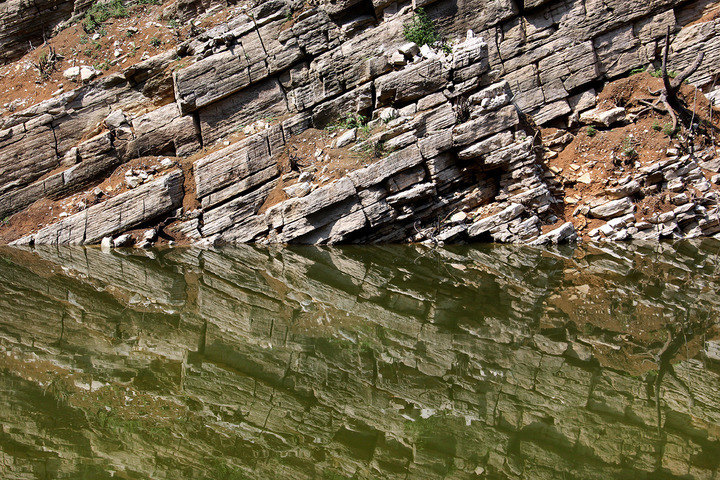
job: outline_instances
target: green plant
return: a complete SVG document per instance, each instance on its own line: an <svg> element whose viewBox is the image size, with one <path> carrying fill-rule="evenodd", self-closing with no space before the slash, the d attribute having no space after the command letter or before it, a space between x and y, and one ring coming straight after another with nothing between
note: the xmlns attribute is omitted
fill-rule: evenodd
<svg viewBox="0 0 720 480"><path fill-rule="evenodd" d="M104 3L93 3L86 13L83 20L82 25L86 33L90 33L94 32L100 28L104 22L112 18L124 18L128 17L128 11L122 0L111 0L110 2Z"/></svg>
<svg viewBox="0 0 720 480"><path fill-rule="evenodd" d="M662 132L669 137L673 138L676 133L676 131L670 123L665 123L662 128Z"/></svg>
<svg viewBox="0 0 720 480"><path fill-rule="evenodd" d="M325 128L329 131L333 131L343 129L357 128L363 133L369 133L370 129L368 122L369 119L365 116L361 114L355 114L349 113L336 122L330 124Z"/></svg>
<svg viewBox="0 0 720 480"><path fill-rule="evenodd" d="M623 148L622 152L624 156L631 160L636 159L639 155L635 148L636 144L635 140L630 137L626 137L623 142Z"/></svg>
<svg viewBox="0 0 720 480"><path fill-rule="evenodd" d="M162 41L157 37L152 37L149 42L151 46L156 47L158 47L162 45Z"/></svg>
<svg viewBox="0 0 720 480"><path fill-rule="evenodd" d="M44 52L39 56L37 64L34 65L38 71L43 81L49 79L55 69L55 66L59 58L55 52L50 46L49 50Z"/></svg>
<svg viewBox="0 0 720 480"><path fill-rule="evenodd" d="M593 137L597 134L597 130L592 126L588 126L586 130L586 133L588 137Z"/></svg>
<svg viewBox="0 0 720 480"><path fill-rule="evenodd" d="M652 129L659 132L660 130L661 132L662 128L657 120L655 121L654 121L652 125Z"/></svg>
<svg viewBox="0 0 720 480"><path fill-rule="evenodd" d="M630 71L630 76L645 72L647 68L643 67L636 67Z"/></svg>
<svg viewBox="0 0 720 480"><path fill-rule="evenodd" d="M179 23L177 19L176 18L172 18L168 23L169 28L175 29L179 27Z"/></svg>
<svg viewBox="0 0 720 480"><path fill-rule="evenodd" d="M439 37L434 22L430 19L422 8L418 8L412 19L403 26L403 35L406 40L416 43L419 46L426 45L432 45L439 41Z"/></svg>
<svg viewBox="0 0 720 480"><path fill-rule="evenodd" d="M105 60L104 62L97 64L93 65L96 70L102 70L106 71L111 67L111 63L109 61Z"/></svg>
<svg viewBox="0 0 720 480"><path fill-rule="evenodd" d="M160 5L162 1L158 0L138 0L138 2L137 3L141 5Z"/></svg>
<svg viewBox="0 0 720 480"><path fill-rule="evenodd" d="M650 72L653 77L659 78L662 78L662 70L660 69L656 69ZM675 78L678 74L677 72L673 71L668 71L668 77L673 78Z"/></svg>

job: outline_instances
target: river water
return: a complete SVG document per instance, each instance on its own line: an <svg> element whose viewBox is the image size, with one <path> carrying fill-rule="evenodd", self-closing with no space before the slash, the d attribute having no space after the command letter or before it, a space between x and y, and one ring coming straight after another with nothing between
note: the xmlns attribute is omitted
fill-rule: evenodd
<svg viewBox="0 0 720 480"><path fill-rule="evenodd" d="M487 245L432 249L414 246L319 248L246 247L215 250L177 249L103 252L95 248L0 249L0 479L442 479L714 479L720 477L720 293L720 241L705 240L693 243L642 245L599 245L557 249Z"/></svg>

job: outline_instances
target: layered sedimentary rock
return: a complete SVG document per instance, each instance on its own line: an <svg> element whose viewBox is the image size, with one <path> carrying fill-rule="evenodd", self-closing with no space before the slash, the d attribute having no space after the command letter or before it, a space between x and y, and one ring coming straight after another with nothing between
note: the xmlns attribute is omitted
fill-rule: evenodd
<svg viewBox="0 0 720 480"><path fill-rule="evenodd" d="M716 472L718 410L717 330L697 328L680 333L687 341L659 382L654 354L666 342L666 323L696 325L719 312L714 242L554 249L505 246L430 250L418 247L276 248L245 246L238 249L103 253L97 249L39 247L34 250L5 249L0 255L0 366L0 416L5 427L0 440L2 478L56 477L201 478L229 476L259 478L507 478L713 478Z"/></svg>
<svg viewBox="0 0 720 480"><path fill-rule="evenodd" d="M203 209L185 213L189 222L181 227L191 238L218 241L320 242L491 239L497 241L561 241L575 238L566 225L540 238L544 226L557 222L553 209L560 198L548 185L533 148L533 135L521 120L526 113L537 124L576 122L580 114L594 106L595 85L657 60L660 40L669 26L676 37L670 57L674 69L690 64L699 48L707 53L706 60L690 80L707 87L718 69L714 31L718 19L705 15L713 4L700 2L680 5L671 1L599 3L530 2L521 9L511 2L499 3L430 1L421 3L449 40L447 52L409 46L401 33L413 10L393 2L332 2L305 9L279 0L257 4L161 55L5 118L0 126L0 217L12 214L43 198L60 198L85 188L128 160L149 155L189 156L261 121L270 128L245 140L247 147L231 146L196 161L194 179ZM351 113L377 118L382 131L358 147L372 150L381 144L387 156L333 184L321 185L308 197L290 199L258 215L280 173L271 165L290 137L310 127L321 128ZM673 228L672 236L709 235L717 213L698 203L693 221L699 228ZM465 220L449 224L440 221L454 213L470 214Z"/></svg>

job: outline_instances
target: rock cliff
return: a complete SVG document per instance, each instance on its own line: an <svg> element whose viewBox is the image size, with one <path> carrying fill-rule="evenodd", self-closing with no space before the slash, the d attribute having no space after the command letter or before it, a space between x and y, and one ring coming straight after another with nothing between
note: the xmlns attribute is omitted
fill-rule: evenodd
<svg viewBox="0 0 720 480"><path fill-rule="evenodd" d="M91 243L140 228L159 228L162 237L208 244L253 242L310 243L492 240L502 242L559 243L583 236L621 240L693 237L719 233L717 160L713 129L701 143L693 136L689 145L667 134L667 155L654 159L636 146L636 134L628 133L618 158L611 154L609 171L592 170L598 161L576 165L577 176L551 164L589 127L603 138L619 125L630 128L651 117L631 109L631 99L603 100L605 85L659 61L664 33L673 32L669 63L678 70L690 65L700 49L706 58L688 80L711 96L716 74L720 71L714 2L491 2L413 2L354 1L307 3L275 1L239 6L176 3L161 6L173 22L205 18L223 8L228 13L208 29L193 28L171 49L95 79L99 71L66 73L78 84L24 110L7 113L0 121L0 232L3 243ZM423 7L442 41L422 46L407 41L403 30ZM32 37L33 29L22 25L20 5L10 4L0 34L0 42L13 60L18 28ZM68 2L56 8L46 22L66 27L87 16L90 5ZM685 94L703 97L698 117L712 127L717 118L703 91L687 86ZM596 189L571 198L566 191L574 185L595 183Z"/></svg>

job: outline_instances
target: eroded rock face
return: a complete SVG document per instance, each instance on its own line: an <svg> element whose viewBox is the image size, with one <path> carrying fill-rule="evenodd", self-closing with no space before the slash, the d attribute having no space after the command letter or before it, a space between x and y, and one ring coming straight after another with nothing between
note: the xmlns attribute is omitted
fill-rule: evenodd
<svg viewBox="0 0 720 480"><path fill-rule="evenodd" d="M41 229L36 233L13 242L18 245L33 244L61 244L80 245L97 243L105 237L119 233L167 214L181 206L183 191L183 173L176 170L137 188L118 195L100 204L95 205Z"/></svg>
<svg viewBox="0 0 720 480"><path fill-rule="evenodd" d="M118 165L142 156L165 155L188 157L239 132L247 132L249 145L221 160L211 154L196 161L195 182L202 209L193 219L205 241L322 242L375 241L458 241L468 238L467 227L512 205L524 205L525 212L508 223L483 232L481 237L501 241L529 241L538 237L546 224L560 222L551 212L559 196L547 184L521 118L528 113L539 126L580 119L606 126L627 120L624 110L594 109L597 81L621 76L658 58L658 43L669 27L677 31L670 62L679 70L693 60L698 48L706 50L706 60L691 80L705 86L719 66L714 33L718 19L699 22L705 7L662 0L635 4L617 1L590 5L531 1L520 12L514 3L427 1L414 3L425 8L443 32L463 40L453 43L451 53L406 43L401 31L413 12L390 2L325 2L292 15L296 5L281 0L249 3L241 13L168 51L3 119L0 123L0 218L13 214L44 198L58 199L78 191L108 175ZM384 158L357 175L369 177L354 185L355 192L331 204L307 208L323 220L308 220L303 228L285 228L285 224L258 212L277 182L278 170L272 165L290 137L310 127L321 128L349 114L380 118L385 131L364 146L371 149L380 144L399 158L413 159L402 168L384 172ZM696 211L692 221L685 216L672 235L692 236L713 231L715 212ZM609 201L625 202L651 184L629 183L606 193ZM184 2L171 7L179 18L211 7L214 2ZM457 211L469 214L466 222L430 227ZM666 178L662 188L680 194L689 181ZM628 207L607 214L597 207L595 216L608 219L628 214ZM308 185L297 198L310 198L316 186ZM708 191L712 184L691 179L700 191ZM672 198L675 205L685 204L683 197ZM76 14L87 6L75 5Z"/></svg>
<svg viewBox="0 0 720 480"><path fill-rule="evenodd" d="M322 478L339 471L348 476L396 479L449 477L444 465L453 465L452 478L472 478L480 471L499 479L564 478L651 477L662 464L670 475L712 479L719 467L695 452L717 453L718 419L717 327L701 323L720 312L714 240L674 244L542 248L503 245L431 250L415 246L277 248L245 246L234 249L181 249L104 253L98 248L64 248L0 249L0 419L5 427L0 446L5 458L0 467L2 478L27 478L46 465L49 454L57 477L76 478L91 470L94 477L178 478L202 478L210 472L221 478L229 471L260 479ZM666 342L668 318L674 326L690 325L668 372L658 381L658 365L647 354ZM222 468L208 461L209 452L223 458ZM662 447L645 450L650 440Z"/></svg>

